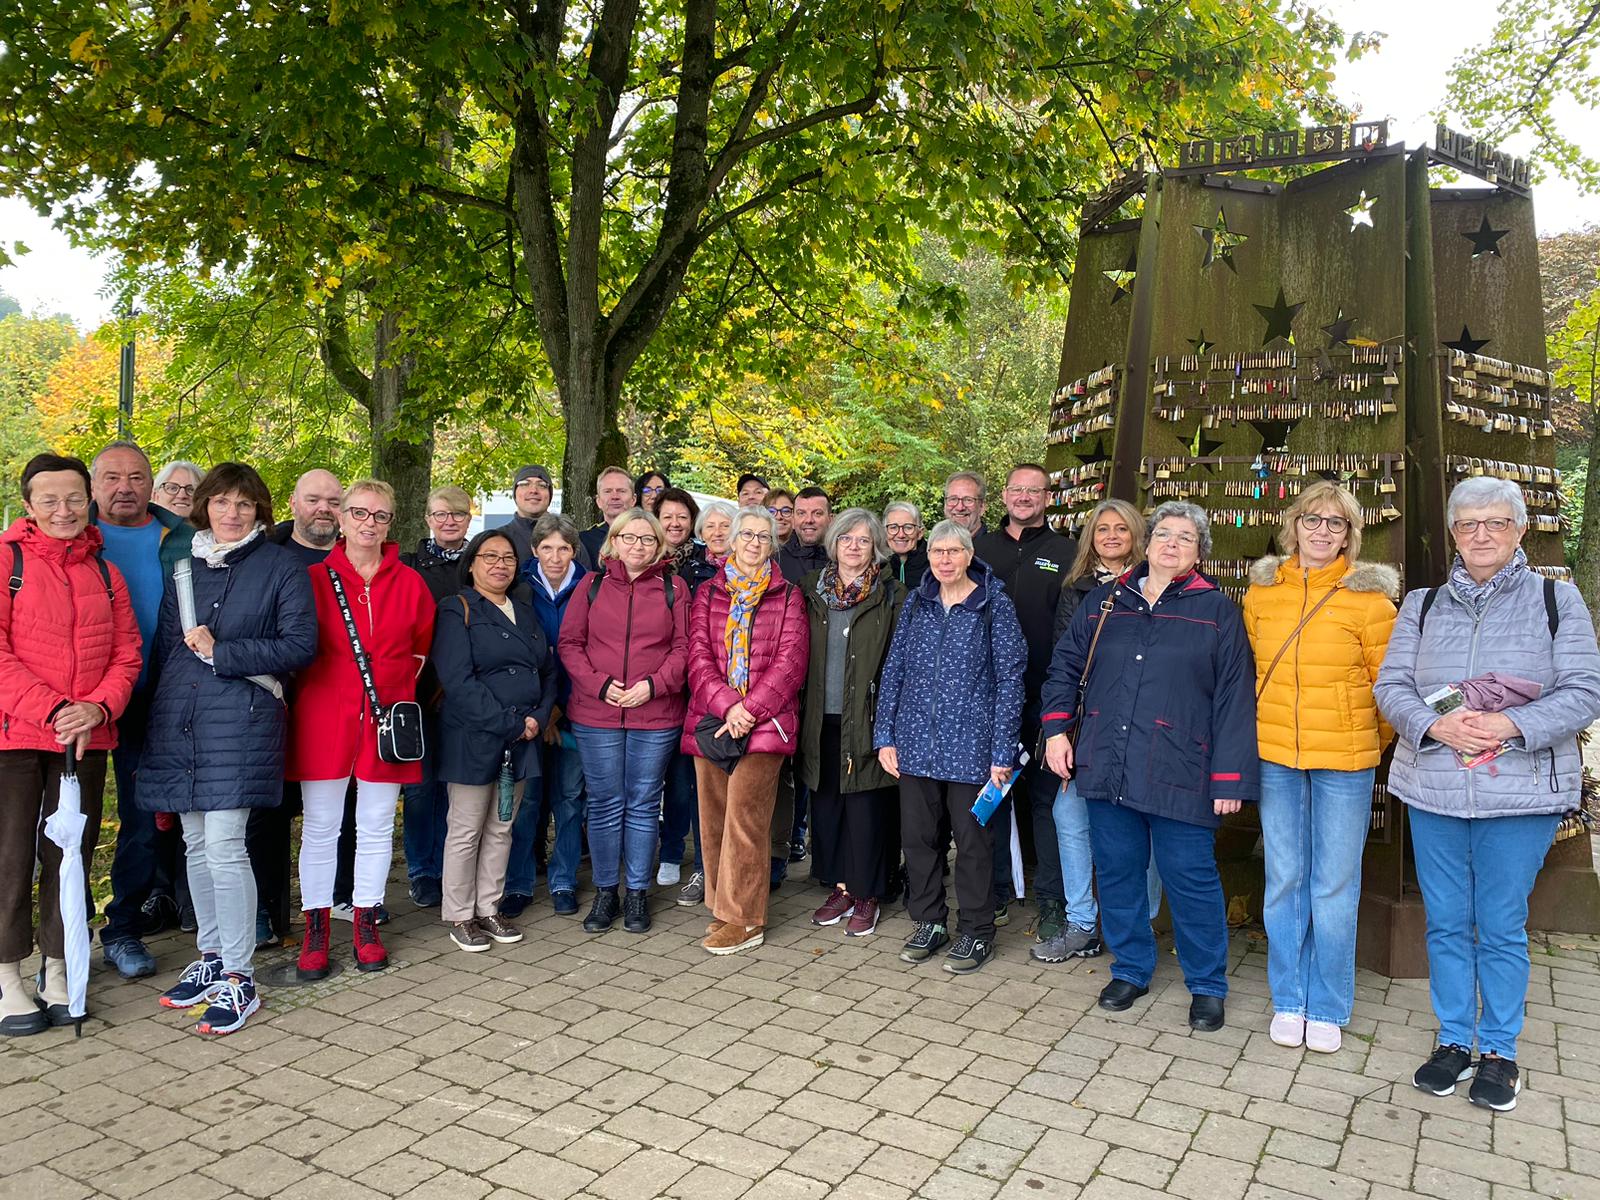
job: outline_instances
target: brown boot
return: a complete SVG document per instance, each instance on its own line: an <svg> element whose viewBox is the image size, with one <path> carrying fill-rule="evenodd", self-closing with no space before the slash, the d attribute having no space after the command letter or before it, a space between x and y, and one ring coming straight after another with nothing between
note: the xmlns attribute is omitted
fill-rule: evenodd
<svg viewBox="0 0 1600 1200"><path fill-rule="evenodd" d="M735 923L725 924L715 932L708 935L702 942L702 946L714 955L727 955L760 946L764 939L764 927L760 926L751 927Z"/></svg>

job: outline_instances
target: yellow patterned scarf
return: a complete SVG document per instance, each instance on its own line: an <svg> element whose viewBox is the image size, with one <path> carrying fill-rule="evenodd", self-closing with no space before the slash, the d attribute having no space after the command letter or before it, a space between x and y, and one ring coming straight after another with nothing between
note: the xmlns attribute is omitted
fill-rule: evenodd
<svg viewBox="0 0 1600 1200"><path fill-rule="evenodd" d="M754 576L747 576L740 571L730 555L724 569L730 601L724 639L727 656L727 682L742 694L748 693L749 683L751 629L755 611L771 581L771 562L765 561Z"/></svg>

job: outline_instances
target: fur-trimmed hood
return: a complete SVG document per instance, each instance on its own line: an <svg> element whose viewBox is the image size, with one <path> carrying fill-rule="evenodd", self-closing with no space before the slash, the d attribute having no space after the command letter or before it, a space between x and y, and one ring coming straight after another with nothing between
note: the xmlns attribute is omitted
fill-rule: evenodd
<svg viewBox="0 0 1600 1200"><path fill-rule="evenodd" d="M1400 579L1398 570L1391 564L1359 561L1345 565L1342 557L1325 569L1331 571L1344 565L1339 581L1346 590L1381 594L1397 602L1400 592ZM1267 555L1256 561L1250 568L1249 579L1252 584L1265 587L1274 586L1287 580L1285 571L1293 557Z"/></svg>

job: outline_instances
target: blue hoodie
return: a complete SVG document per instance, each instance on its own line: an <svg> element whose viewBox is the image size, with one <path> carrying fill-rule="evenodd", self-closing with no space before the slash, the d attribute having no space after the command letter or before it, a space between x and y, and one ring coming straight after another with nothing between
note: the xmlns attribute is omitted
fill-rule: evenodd
<svg viewBox="0 0 1600 1200"><path fill-rule="evenodd" d="M561 663L557 649L560 626L568 604L578 583L589 571L575 559L566 582L556 595L552 598L536 556L531 556L522 564L521 575L532 591L534 609L556 662L557 674L556 702L565 714L571 689L571 680Z"/></svg>

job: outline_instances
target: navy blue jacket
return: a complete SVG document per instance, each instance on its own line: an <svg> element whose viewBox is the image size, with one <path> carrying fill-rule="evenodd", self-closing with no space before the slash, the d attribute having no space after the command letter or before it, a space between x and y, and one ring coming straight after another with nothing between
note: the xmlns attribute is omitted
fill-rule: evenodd
<svg viewBox="0 0 1600 1200"><path fill-rule="evenodd" d="M702 543L696 541L694 551L678 570L678 577L686 583L692 596L702 583L716 576L722 568L708 560L706 546Z"/></svg>
<svg viewBox="0 0 1600 1200"><path fill-rule="evenodd" d="M904 602L879 681L873 747L895 746L901 773L951 782L982 784L989 780L992 765L1010 769L1015 763L1027 650L1013 604L989 568L975 559L967 573L979 585L963 602L945 611L938 581L931 571Z"/></svg>
<svg viewBox="0 0 1600 1200"><path fill-rule="evenodd" d="M534 609L551 650L556 669L555 701L565 714L571 689L571 679L560 663L558 642L560 627L567 607L579 583L591 572L580 563L574 562L565 584L553 599L536 574L539 560L535 557L528 560L522 568L522 575L531 592Z"/></svg>
<svg viewBox="0 0 1600 1200"><path fill-rule="evenodd" d="M1173 580L1151 608L1139 590L1149 566L1143 563L1115 581L1097 586L1080 604L1055 649L1044 685L1042 723L1046 737L1066 732L1077 719L1076 692L1104 600L1113 603L1090 670L1075 753L1075 779L1080 796L1118 803L1143 813L1213 827L1220 823L1212 805L1216 799L1258 800L1259 792L1253 657L1238 606L1197 570Z"/></svg>
<svg viewBox="0 0 1600 1200"><path fill-rule="evenodd" d="M317 650L318 626L310 580L299 558L262 536L232 552L225 567L211 568L202 559L191 559L196 618L215 635L214 666L206 664L183 643L175 587L170 575L166 581L151 658L152 705L135 802L143 811L196 812L277 806L282 800L288 717L283 703L247 676L273 675L286 685L289 674L310 664Z"/></svg>
<svg viewBox="0 0 1600 1200"><path fill-rule="evenodd" d="M555 700L555 657L533 606L519 587L510 593L516 623L508 620L498 607L472 587L440 601L435 623L431 655L443 692L439 715L439 738L434 775L442 782L481 785L497 779L504 750L510 745L517 779L540 775L540 740L519 741L527 715L537 718L541 732L548 723Z"/></svg>

